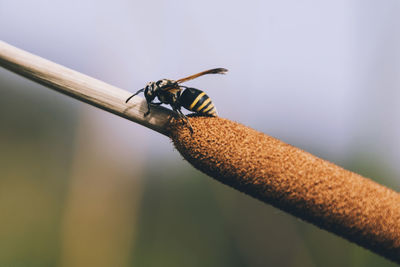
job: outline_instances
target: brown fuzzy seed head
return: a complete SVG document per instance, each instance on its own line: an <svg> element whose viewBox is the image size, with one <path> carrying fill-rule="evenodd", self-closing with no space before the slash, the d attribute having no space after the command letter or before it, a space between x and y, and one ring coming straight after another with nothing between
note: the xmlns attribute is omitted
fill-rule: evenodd
<svg viewBox="0 0 400 267"><path fill-rule="evenodd" d="M173 123L170 130L170 136L176 148L188 162L201 171L216 179L241 191L323 228L395 261L400 262L400 194L359 175L351 172L262 133L237 123L218 117L191 117L190 122L195 133L191 134L187 127L179 122Z"/></svg>

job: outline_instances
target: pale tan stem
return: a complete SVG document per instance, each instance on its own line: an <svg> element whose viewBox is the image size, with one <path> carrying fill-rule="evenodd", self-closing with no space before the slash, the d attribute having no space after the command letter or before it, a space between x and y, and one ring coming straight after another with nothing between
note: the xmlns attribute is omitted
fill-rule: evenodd
<svg viewBox="0 0 400 267"><path fill-rule="evenodd" d="M147 110L147 105L145 99L136 96L126 104L125 101L132 93L108 84L40 57L27 52L0 41L0 66L1 66L20 75L75 98L140 124L167 136L167 127L171 118L174 114L171 110L161 107L152 106L151 113L144 118L144 114Z"/></svg>

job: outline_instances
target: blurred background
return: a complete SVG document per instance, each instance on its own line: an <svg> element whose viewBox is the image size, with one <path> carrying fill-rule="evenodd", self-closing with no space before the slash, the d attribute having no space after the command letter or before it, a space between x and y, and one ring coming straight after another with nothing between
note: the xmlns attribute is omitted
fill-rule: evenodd
<svg viewBox="0 0 400 267"><path fill-rule="evenodd" d="M399 0L273 1L217 1L213 0L193 1L104 1L82 0L56 1L0 0L0 37L3 41L116 86L135 92L149 81L164 78L176 79L214 67L229 68L227 76L207 76L191 81L189 85L206 91L217 107L220 116L242 123L361 174L398 191L400 167L400 4ZM366 250L214 181L185 162L167 138L150 130L41 86L0 68L0 266L348 266L394 266L394 264Z"/></svg>

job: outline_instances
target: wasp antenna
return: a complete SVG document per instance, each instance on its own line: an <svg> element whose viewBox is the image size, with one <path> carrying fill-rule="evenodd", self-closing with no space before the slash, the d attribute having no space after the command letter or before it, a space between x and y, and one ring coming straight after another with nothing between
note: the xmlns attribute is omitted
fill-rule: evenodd
<svg viewBox="0 0 400 267"><path fill-rule="evenodd" d="M129 100L134 96L135 96L135 94L131 96L126 100L125 104L126 102L127 104Z"/></svg>
<svg viewBox="0 0 400 267"><path fill-rule="evenodd" d="M144 88L143 88L139 90L134 94L132 95L126 100L125 104L126 102L127 104L129 100L138 94L144 91Z"/></svg>

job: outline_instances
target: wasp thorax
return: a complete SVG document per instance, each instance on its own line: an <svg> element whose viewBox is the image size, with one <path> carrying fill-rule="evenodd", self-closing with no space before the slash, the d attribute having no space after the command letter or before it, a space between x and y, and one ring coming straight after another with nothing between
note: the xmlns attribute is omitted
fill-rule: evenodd
<svg viewBox="0 0 400 267"><path fill-rule="evenodd" d="M156 89L160 88L164 88L169 87L173 85L175 85L176 82L172 80L166 79L161 79L163 80L158 80L155 84L158 88Z"/></svg>

